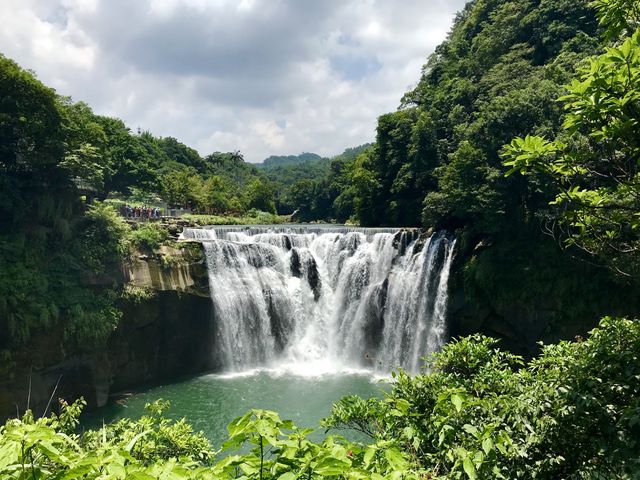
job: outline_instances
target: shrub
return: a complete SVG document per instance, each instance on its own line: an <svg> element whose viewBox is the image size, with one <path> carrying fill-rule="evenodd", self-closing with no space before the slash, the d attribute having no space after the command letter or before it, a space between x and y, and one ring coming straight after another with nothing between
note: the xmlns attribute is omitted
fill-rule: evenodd
<svg viewBox="0 0 640 480"><path fill-rule="evenodd" d="M136 230L132 230L129 238L130 238L132 245L140 249L152 252L160 247L162 243L169 239L169 233L167 229L161 225L153 223L149 223L139 226Z"/></svg>
<svg viewBox="0 0 640 480"><path fill-rule="evenodd" d="M421 469L438 474L437 478L491 478L546 479L569 478L633 478L640 469L640 322L623 319L605 318L587 341L565 342L544 347L541 356L523 367L521 358L500 351L493 340L480 336L469 337L449 344L429 362L432 372L412 377L401 371L391 393L383 400L371 400L364 404L347 397L336 404L331 416L323 422L328 428L351 427L363 424L374 427L370 435L378 441L396 439Z"/></svg>

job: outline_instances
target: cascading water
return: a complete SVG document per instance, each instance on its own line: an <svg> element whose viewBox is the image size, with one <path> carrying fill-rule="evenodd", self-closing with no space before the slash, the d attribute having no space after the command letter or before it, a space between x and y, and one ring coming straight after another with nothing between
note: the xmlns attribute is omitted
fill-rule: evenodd
<svg viewBox="0 0 640 480"><path fill-rule="evenodd" d="M237 372L253 368L283 366L305 373L322 373L354 368L372 368L380 372L388 372L399 367L412 371L419 370L421 357L438 349L446 339L447 286L455 243L442 234L436 234L425 240L414 230L307 227L225 227L185 229L182 239L202 241L206 255L212 301L216 322L216 351L226 369Z"/></svg>

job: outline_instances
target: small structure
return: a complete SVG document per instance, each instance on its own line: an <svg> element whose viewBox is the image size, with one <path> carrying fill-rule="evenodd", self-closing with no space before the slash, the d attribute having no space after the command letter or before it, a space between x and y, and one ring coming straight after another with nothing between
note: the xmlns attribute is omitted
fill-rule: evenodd
<svg viewBox="0 0 640 480"><path fill-rule="evenodd" d="M75 185L80 195L86 197L86 204L91 204L98 194L98 190L87 181L79 177L74 177L72 181Z"/></svg>

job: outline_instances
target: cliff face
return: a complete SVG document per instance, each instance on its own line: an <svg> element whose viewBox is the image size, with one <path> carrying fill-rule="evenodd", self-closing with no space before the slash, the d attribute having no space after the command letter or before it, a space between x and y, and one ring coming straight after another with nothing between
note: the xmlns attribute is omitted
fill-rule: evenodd
<svg viewBox="0 0 640 480"><path fill-rule="evenodd" d="M622 281L606 269L597 267L565 252L546 247L542 254L519 246L514 242L507 246L503 243L483 241L471 247L462 240L452 270L449 292L448 320L449 332L452 337L460 337L480 333L500 340L499 347L530 358L539 352L539 341L547 344L582 336L597 325L603 316L637 317L640 313L640 303L633 286Z"/></svg>
<svg viewBox="0 0 640 480"><path fill-rule="evenodd" d="M206 267L201 248L199 244L182 244L165 248L153 255L138 254L123 265L121 271L113 275L133 293L121 301L120 308L123 314L119 325L105 344L94 348L79 348L77 352L64 352L62 335L55 331L36 337L24 351L17 353L7 371L0 372L0 419L24 412L28 402L36 415L42 415L55 389L49 410L57 408L55 398L73 399L83 395L90 409L106 405L110 394L147 383L165 381L215 368L209 339L213 334L213 320Z"/></svg>
<svg viewBox="0 0 640 480"><path fill-rule="evenodd" d="M157 292L171 291L209 298L209 291L207 269L200 244L187 242L172 246L162 246L156 254L152 255L140 254L135 256L123 265L124 281L133 286L150 289Z"/></svg>

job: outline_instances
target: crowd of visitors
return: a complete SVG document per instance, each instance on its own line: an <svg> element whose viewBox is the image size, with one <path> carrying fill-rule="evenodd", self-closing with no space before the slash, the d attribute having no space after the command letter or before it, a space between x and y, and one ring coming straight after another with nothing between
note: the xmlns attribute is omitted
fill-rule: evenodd
<svg viewBox="0 0 640 480"><path fill-rule="evenodd" d="M132 206L125 204L120 207L120 212L123 217L130 218L141 218L145 219L156 218L160 218L162 215L161 209L154 207L150 207L144 206L140 207L136 206Z"/></svg>

